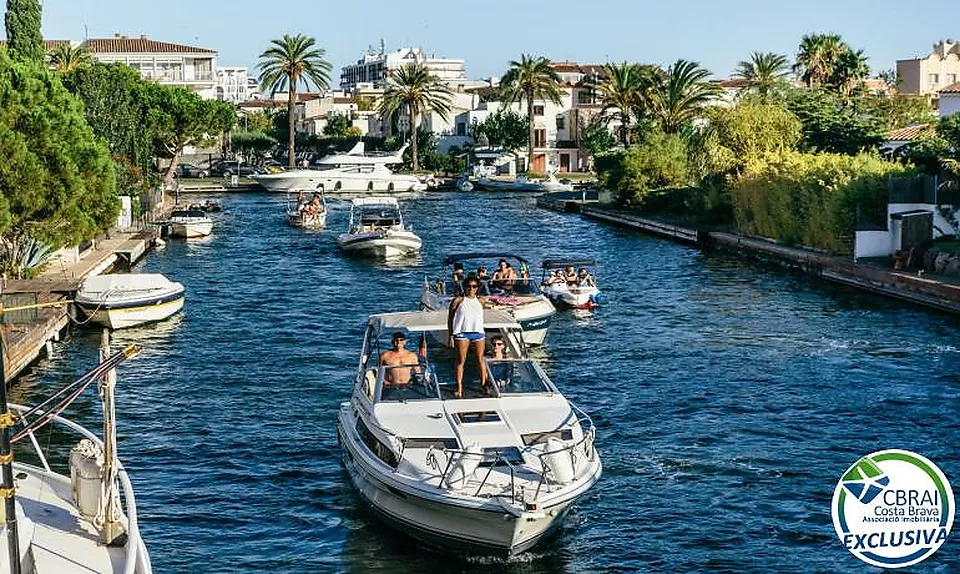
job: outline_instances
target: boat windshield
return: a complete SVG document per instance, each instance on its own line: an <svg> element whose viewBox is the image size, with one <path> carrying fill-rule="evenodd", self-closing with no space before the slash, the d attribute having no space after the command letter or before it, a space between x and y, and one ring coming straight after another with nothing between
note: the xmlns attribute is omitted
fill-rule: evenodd
<svg viewBox="0 0 960 574"><path fill-rule="evenodd" d="M540 294L539 282L531 277L527 262L510 256L497 259L495 255L489 258L475 257L462 259L444 267L434 285L435 290L441 295L453 296L463 294L463 280L470 276L477 278L481 284L481 295L502 297L519 296L535 296Z"/></svg>
<svg viewBox="0 0 960 574"><path fill-rule="evenodd" d="M544 377L534 365L533 360L525 360L509 359L503 360L487 359L487 368L490 379L495 383L499 394L504 395L553 392Z"/></svg>
<svg viewBox="0 0 960 574"><path fill-rule="evenodd" d="M436 377L431 368L424 360L420 362L393 366L380 366L379 378L382 382L380 396L380 402L393 402L415 400L428 400L440 398L436 382ZM404 382L395 381L394 378L403 380Z"/></svg>

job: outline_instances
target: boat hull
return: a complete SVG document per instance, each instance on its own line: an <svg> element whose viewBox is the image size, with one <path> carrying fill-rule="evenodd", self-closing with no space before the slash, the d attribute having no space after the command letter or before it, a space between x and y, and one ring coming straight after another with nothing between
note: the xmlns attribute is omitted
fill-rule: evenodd
<svg viewBox="0 0 960 574"><path fill-rule="evenodd" d="M326 221L326 212L320 213L318 214L306 215L298 211L294 212L287 212L287 220L288 224L294 227L309 228L313 229L325 227Z"/></svg>
<svg viewBox="0 0 960 574"><path fill-rule="evenodd" d="M573 290L563 289L555 289L545 288L543 292L558 308L591 309L599 306L600 298L600 291L596 288L585 288L581 287Z"/></svg>
<svg viewBox="0 0 960 574"><path fill-rule="evenodd" d="M421 239L413 233L407 232L390 232L385 234L373 232L375 233L349 234L342 234L338 239L338 244L344 252L355 255L384 259L412 255L420 251L422 244Z"/></svg>
<svg viewBox="0 0 960 574"><path fill-rule="evenodd" d="M111 329L127 328L147 323L161 321L173 315L182 309L184 302L184 295L182 291L178 294L143 302L131 302L122 306L111 306L107 304L100 305L95 302L80 302L76 303L89 321L103 325Z"/></svg>
<svg viewBox="0 0 960 574"><path fill-rule="evenodd" d="M367 505L388 524L428 545L445 547L453 550L510 556L518 554L532 547L558 529L576 497L566 499L533 515L517 516L508 512L493 499L485 500L483 504L468 506L444 502L421 495L415 489L366 462L357 440L345 427L350 425L349 418L342 410L338 426L338 438L341 445L341 459L354 487Z"/></svg>
<svg viewBox="0 0 960 574"><path fill-rule="evenodd" d="M191 222L187 223L175 222L171 222L171 236L185 238L197 238L211 235L213 224L211 220L206 222Z"/></svg>
<svg viewBox="0 0 960 574"><path fill-rule="evenodd" d="M256 176L251 177L268 192L284 192L294 189L316 189L321 186L327 195L341 193L347 194L424 191L428 187L414 177L401 174L396 174L387 176L379 175L364 176L364 174L328 174L324 171L312 170L296 170L296 171Z"/></svg>

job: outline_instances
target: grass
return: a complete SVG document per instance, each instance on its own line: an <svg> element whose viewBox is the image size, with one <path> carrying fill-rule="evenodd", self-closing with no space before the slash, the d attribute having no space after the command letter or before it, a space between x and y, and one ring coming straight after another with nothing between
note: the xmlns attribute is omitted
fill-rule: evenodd
<svg viewBox="0 0 960 574"><path fill-rule="evenodd" d="M940 251L942 251L954 254L960 254L960 240L955 240L951 240L937 241L933 243L933 247Z"/></svg>

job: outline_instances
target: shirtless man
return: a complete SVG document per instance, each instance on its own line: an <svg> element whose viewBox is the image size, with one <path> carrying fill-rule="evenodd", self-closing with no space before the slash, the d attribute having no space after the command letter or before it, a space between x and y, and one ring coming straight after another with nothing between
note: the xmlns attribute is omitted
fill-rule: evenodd
<svg viewBox="0 0 960 574"><path fill-rule="evenodd" d="M393 348L380 354L380 365L387 366L404 365L387 369L384 376L384 383L391 386L405 386L410 384L412 372L420 373L417 355L404 348L406 337L402 332L395 332L392 337Z"/></svg>

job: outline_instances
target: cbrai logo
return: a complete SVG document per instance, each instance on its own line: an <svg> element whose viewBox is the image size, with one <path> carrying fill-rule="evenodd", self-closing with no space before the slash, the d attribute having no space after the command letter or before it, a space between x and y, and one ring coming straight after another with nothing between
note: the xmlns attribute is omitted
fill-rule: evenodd
<svg viewBox="0 0 960 574"><path fill-rule="evenodd" d="M832 515L835 529L845 547L866 563L883 568L898 568L914 565L934 554L948 537L954 518L954 501L953 492L946 477L934 463L916 453L900 450L885 450L873 453L859 460L845 472L836 486L833 498Z"/></svg>

